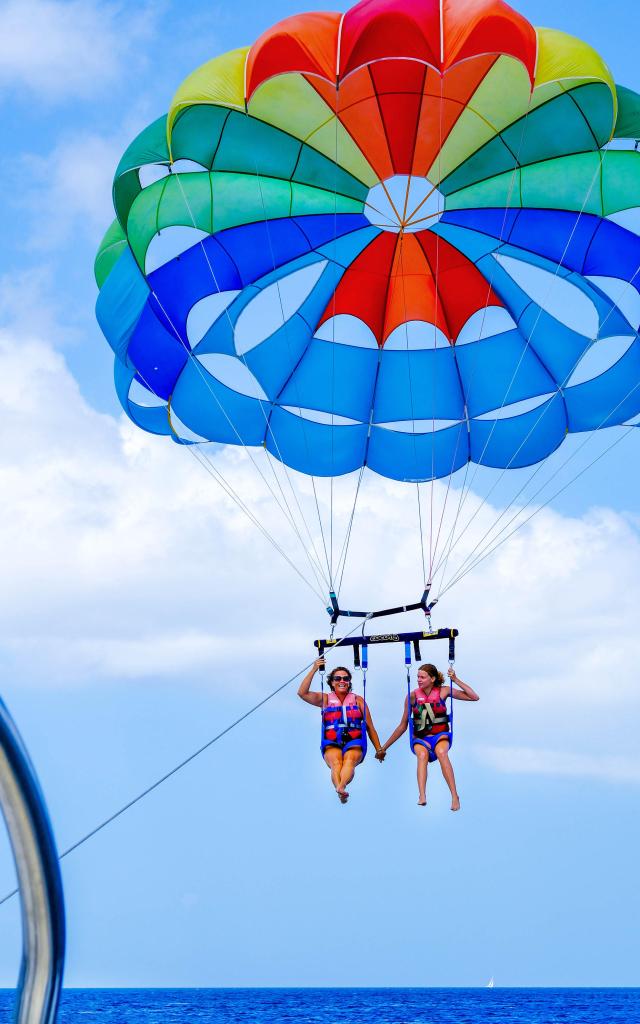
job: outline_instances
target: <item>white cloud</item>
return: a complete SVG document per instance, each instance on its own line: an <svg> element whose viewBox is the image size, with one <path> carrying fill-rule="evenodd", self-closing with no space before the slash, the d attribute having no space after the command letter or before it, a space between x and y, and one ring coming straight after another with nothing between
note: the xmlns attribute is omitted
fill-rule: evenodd
<svg viewBox="0 0 640 1024"><path fill-rule="evenodd" d="M636 758L604 754L594 742L589 753L579 753L542 748L514 747L490 747L477 749L478 757L485 761L498 771L510 774L528 774L575 778L586 778L636 784L640 783L640 760Z"/></svg>
<svg viewBox="0 0 640 1024"><path fill-rule="evenodd" d="M112 183L117 164L132 136L121 128L110 137L91 133L75 134L73 138L63 139L45 156L25 156L20 163L22 175L29 182L20 200L30 217L29 244L34 249L53 249L72 239L90 240L96 246L115 216L112 199Z"/></svg>
<svg viewBox="0 0 640 1024"><path fill-rule="evenodd" d="M260 695L312 658L311 641L329 629L321 601L311 593L196 461L192 450L143 433L127 421L99 414L85 403L61 356L39 338L7 331L0 333L0 417L4 439L0 475L0 556L4 584L0 594L0 649L6 670L29 685L83 685L130 677L202 680L205 686L247 656L261 665L249 685ZM640 688L633 670L640 660L636 613L640 600L640 546L635 523L609 509L595 509L578 518L545 511L441 601L433 624L459 626L458 671L480 691L481 703L455 708L462 745L486 741L488 761L502 771L499 750L519 748L509 763L524 763L521 751L563 749L585 766L595 729L603 752L626 758L636 742ZM422 574L415 505L404 486L365 476L356 516L343 594L344 605L366 608L414 600L420 595ZM297 565L310 576L300 544L248 458L235 447L216 452L214 461ZM404 695L402 652L393 647L370 650L369 696L382 733L397 720ZM334 566L350 514L354 478L335 483ZM310 482L291 473L319 554L323 550ZM252 453L281 500L297 508L281 469L277 485L263 451ZM332 546L328 524L329 484L316 482L327 550ZM477 540L497 514L487 505L468 532ZM376 623L376 631L420 627L416 618ZM442 664L447 652L423 644L422 657ZM446 490L434 488L436 509ZM634 772L621 761L620 778Z"/></svg>
<svg viewBox="0 0 640 1024"><path fill-rule="evenodd" d="M25 92L36 94L41 103L69 99L84 100L99 94L116 81L123 67L138 51L140 44L150 32L153 18L150 7L135 8L119 3L102 3L95 0L6 0L0 3L0 88L13 94Z"/></svg>
<svg viewBox="0 0 640 1024"><path fill-rule="evenodd" d="M234 641L242 629L238 614L250 593L256 601L256 619L269 598L270 548L257 542L249 522L233 515L235 507L182 447L143 434L131 425L94 412L83 400L61 357L41 340L0 332L0 414L3 425L3 457L0 466L0 549L5 583L0 598L0 630L4 652L16 670L34 672L36 678L61 680L195 671L219 662L222 647L231 661L238 656ZM233 451L226 454L226 472L247 484L243 460ZM275 513L264 507L260 516L267 527ZM247 548L253 552L250 566L246 559Z"/></svg>
<svg viewBox="0 0 640 1024"><path fill-rule="evenodd" d="M77 338L76 332L67 323L62 328L61 317L69 311L64 309L60 294L56 287L57 281L57 269L41 265L27 270L11 272L0 276L0 324L11 324L12 334L16 340L18 336L40 337L52 341L68 342L72 338Z"/></svg>

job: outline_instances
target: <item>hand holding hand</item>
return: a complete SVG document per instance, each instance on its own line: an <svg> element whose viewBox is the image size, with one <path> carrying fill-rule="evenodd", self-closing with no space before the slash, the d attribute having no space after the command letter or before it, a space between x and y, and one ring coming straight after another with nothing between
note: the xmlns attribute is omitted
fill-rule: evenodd
<svg viewBox="0 0 640 1024"><path fill-rule="evenodd" d="M383 762L385 759L386 755L386 751L385 749L381 747L378 751L376 751L375 757L379 762Z"/></svg>

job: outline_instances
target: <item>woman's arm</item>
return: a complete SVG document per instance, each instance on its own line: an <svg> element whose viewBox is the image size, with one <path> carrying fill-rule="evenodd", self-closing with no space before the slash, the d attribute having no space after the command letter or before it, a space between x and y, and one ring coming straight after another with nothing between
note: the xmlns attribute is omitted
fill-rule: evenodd
<svg viewBox="0 0 640 1024"><path fill-rule="evenodd" d="M385 752L382 750L379 738L371 717L369 706L365 704L362 698L358 697L358 703L362 705L361 708L364 707L366 717L365 719L367 732L376 750L376 758L381 761L384 760Z"/></svg>
<svg viewBox="0 0 640 1024"><path fill-rule="evenodd" d="M298 696L306 702L318 707L322 706L323 695L319 692L310 690L311 683L318 670L325 667L323 658L318 658L302 681L298 690Z"/></svg>
<svg viewBox="0 0 640 1024"><path fill-rule="evenodd" d="M480 699L478 694L467 684L462 681L457 675L454 668L450 667L448 671L448 675L452 683L455 683L460 689L456 690L452 686L448 688L453 698L466 701L477 701ZM442 696L446 699L447 694Z"/></svg>
<svg viewBox="0 0 640 1024"><path fill-rule="evenodd" d="M399 737L407 730L408 724L408 698L405 698L403 714L399 724L386 742L382 746L376 756L378 759L382 759L390 746L394 744Z"/></svg>

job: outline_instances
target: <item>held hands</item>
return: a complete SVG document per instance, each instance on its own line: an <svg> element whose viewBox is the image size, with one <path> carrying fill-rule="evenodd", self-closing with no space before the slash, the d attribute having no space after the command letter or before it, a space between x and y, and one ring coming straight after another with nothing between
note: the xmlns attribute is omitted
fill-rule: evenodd
<svg viewBox="0 0 640 1024"><path fill-rule="evenodd" d="M386 748L382 747L376 751L375 758L377 760L380 762L384 762L386 755Z"/></svg>

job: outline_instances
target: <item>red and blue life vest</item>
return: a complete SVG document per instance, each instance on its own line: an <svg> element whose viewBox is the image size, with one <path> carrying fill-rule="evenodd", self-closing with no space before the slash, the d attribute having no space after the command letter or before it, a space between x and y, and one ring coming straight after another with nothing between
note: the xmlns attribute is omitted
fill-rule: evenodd
<svg viewBox="0 0 640 1024"><path fill-rule="evenodd" d="M343 703L335 693L331 692L327 696L327 702L322 711L322 744L323 748L328 745L344 747L351 743L364 745L365 728L364 717L355 694L348 693Z"/></svg>

